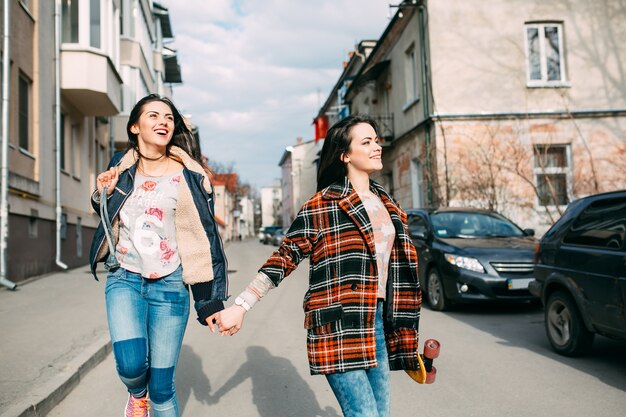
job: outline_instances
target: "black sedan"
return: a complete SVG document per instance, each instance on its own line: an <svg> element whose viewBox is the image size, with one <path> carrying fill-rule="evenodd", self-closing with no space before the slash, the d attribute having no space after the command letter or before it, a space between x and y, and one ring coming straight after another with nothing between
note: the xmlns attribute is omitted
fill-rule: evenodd
<svg viewBox="0 0 626 417"><path fill-rule="evenodd" d="M409 230L419 258L419 278L428 303L432 309L442 311L446 309L453 303L495 300L508 301L523 301L538 300L528 291L528 283L533 280L533 262L536 240L532 229L522 229L500 214L478 209L447 208L438 210L420 209L407 209Z"/></svg>

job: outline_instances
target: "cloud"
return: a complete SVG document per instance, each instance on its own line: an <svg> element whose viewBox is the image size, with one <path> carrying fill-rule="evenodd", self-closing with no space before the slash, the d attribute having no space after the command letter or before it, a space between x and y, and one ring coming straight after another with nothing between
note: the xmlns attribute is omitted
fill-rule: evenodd
<svg viewBox="0 0 626 417"><path fill-rule="evenodd" d="M315 1L271 0L222 0L200 1L161 0L161 4L169 8L172 27L176 38L173 47L177 49L184 83L174 88L174 101L193 121L199 128L203 152L211 159L226 164L233 163L243 180L261 188L280 176L278 164L286 146L294 144L297 137L311 140L314 132L311 122L341 73L341 65L355 44L364 39L378 39L387 25L388 2L377 0L321 0Z"/></svg>

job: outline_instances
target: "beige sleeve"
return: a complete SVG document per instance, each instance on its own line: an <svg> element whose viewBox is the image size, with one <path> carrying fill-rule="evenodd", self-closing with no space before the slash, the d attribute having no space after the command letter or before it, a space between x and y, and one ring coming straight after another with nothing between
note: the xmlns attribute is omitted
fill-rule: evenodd
<svg viewBox="0 0 626 417"><path fill-rule="evenodd" d="M263 297L272 289L276 287L271 280L263 272L258 272L254 279L252 280L246 288L239 296L245 300L251 307Z"/></svg>

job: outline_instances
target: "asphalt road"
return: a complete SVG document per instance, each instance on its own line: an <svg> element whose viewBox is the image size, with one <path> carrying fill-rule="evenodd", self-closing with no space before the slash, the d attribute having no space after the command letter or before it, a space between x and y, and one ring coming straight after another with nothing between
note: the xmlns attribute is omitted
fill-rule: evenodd
<svg viewBox="0 0 626 417"><path fill-rule="evenodd" d="M392 417L545 416L555 417L588 416L622 417L626 408L626 343L597 337L592 355L584 358L564 358L552 352L545 337L541 307L528 305L461 306L451 312L441 313L424 308L420 327L421 339L436 338L442 343L441 356L435 361L438 371L436 384L418 385L402 372L392 373ZM222 337L211 333L191 318L182 349L176 382L182 416L285 417L341 416L340 409L323 376L309 376L303 325L302 299L307 285L308 266L306 262L248 313L242 330L235 337ZM48 415L52 417L122 416L127 394L115 373L113 358L109 357L92 370L73 392ZM227 248L231 283L230 294L237 295L274 248L251 241L232 243Z"/></svg>

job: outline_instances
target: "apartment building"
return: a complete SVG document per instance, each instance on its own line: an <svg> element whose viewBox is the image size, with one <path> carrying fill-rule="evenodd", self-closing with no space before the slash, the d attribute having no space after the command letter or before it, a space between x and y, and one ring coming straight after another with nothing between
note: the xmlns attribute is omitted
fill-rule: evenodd
<svg viewBox="0 0 626 417"><path fill-rule="evenodd" d="M282 181L280 179L276 179L270 186L261 187L261 194L260 198L261 202L261 227L280 225L282 224L282 210L283 192L281 186Z"/></svg>
<svg viewBox="0 0 626 417"><path fill-rule="evenodd" d="M392 131L383 126L384 170L378 178L405 208L427 206L472 206L498 210L525 227L535 227L540 234L558 218L570 201L589 194L626 187L626 81L622 65L626 60L626 26L623 21L625 13L623 2L612 0L545 2L540 0L475 2L456 0L409 0L397 4L396 12L383 34L351 80L343 98L352 113L365 113L392 121Z"/></svg>
<svg viewBox="0 0 626 417"><path fill-rule="evenodd" d="M219 173L213 175L211 182L214 189L214 202L215 216L219 226L219 231L221 236L224 241L229 241L234 239L238 239L240 233L239 226L239 219L242 211L238 208L238 175L235 173Z"/></svg>
<svg viewBox="0 0 626 417"><path fill-rule="evenodd" d="M238 216L236 216L238 220L238 231L239 233L238 237L244 239L255 236L255 200L249 196L242 196L239 201Z"/></svg>
<svg viewBox="0 0 626 417"><path fill-rule="evenodd" d="M316 191L317 179L317 163L323 142L313 140L305 141L301 138L298 138L295 145L287 146L279 162L281 170L281 185L282 195L281 212L282 216L281 223L285 229L289 227L302 206Z"/></svg>
<svg viewBox="0 0 626 417"><path fill-rule="evenodd" d="M15 0L9 2L10 23L10 77L8 153L9 160L7 278L14 282L62 268L83 265L88 262L88 250L98 219L89 204L89 197L95 186L95 176L105 168L114 149L124 147L126 140L124 116L139 98L152 91L171 96L171 84L182 81L175 53L167 44L173 37L167 9L154 2L143 0Z"/></svg>

